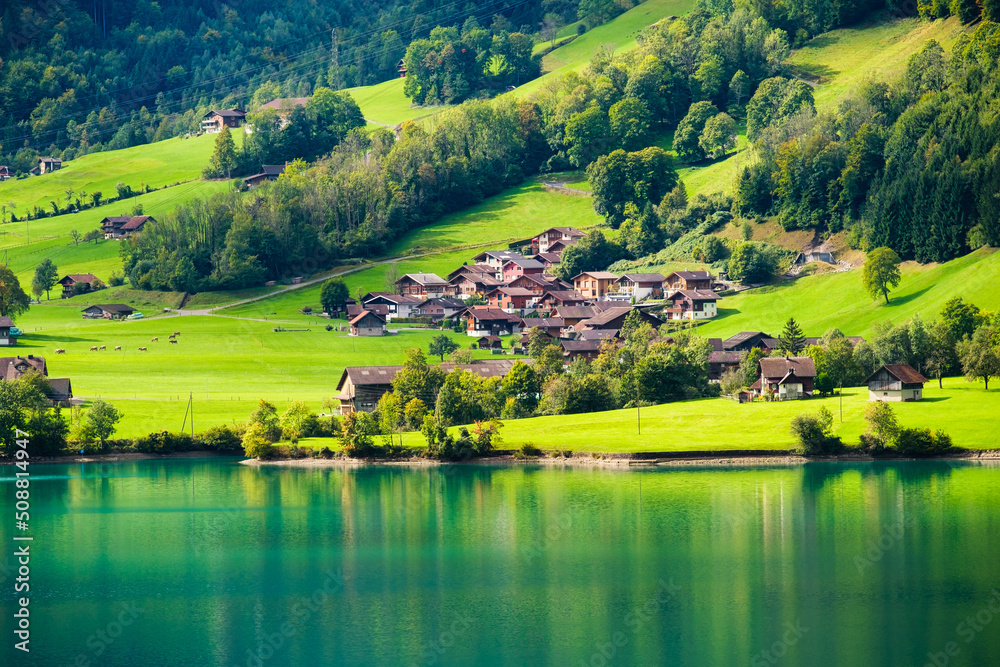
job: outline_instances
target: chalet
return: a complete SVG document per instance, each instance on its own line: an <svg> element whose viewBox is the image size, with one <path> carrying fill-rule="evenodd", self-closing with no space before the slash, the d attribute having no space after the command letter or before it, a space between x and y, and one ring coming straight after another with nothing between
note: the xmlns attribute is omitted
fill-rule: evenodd
<svg viewBox="0 0 1000 667"><path fill-rule="evenodd" d="M380 398L386 393L392 390L392 381L403 366L346 367L337 385L338 394L335 398L339 399L341 413L345 415L358 411L370 412L374 410ZM516 361L511 359L477 361L471 364L456 364L448 362L441 364L440 368L446 372L459 369L476 374L483 378L504 377L511 369ZM434 396L422 397L426 404L434 404Z"/></svg>
<svg viewBox="0 0 1000 667"><path fill-rule="evenodd" d="M904 402L922 401L923 384L929 380L909 365L905 364L890 364L883 366L865 380L869 390L869 401Z"/></svg>
<svg viewBox="0 0 1000 667"><path fill-rule="evenodd" d="M523 327L523 322L520 317L496 307L488 306L471 306L461 315L467 320L467 335L477 338L486 335L503 335L519 333Z"/></svg>
<svg viewBox="0 0 1000 667"><path fill-rule="evenodd" d="M57 282L63 288L62 298L69 298L77 294L87 293L91 291L91 284L98 279L95 275L89 273L85 274L68 274Z"/></svg>
<svg viewBox="0 0 1000 667"><path fill-rule="evenodd" d="M243 110L234 108L235 109L212 110L205 114L201 122L201 131L209 134L220 133L224 127L228 127L232 129L240 127L245 121L246 114Z"/></svg>
<svg viewBox="0 0 1000 667"><path fill-rule="evenodd" d="M494 274L497 279L503 279L503 264L508 261L514 259L525 259L522 254L514 251L506 250L508 251L485 251L472 258L476 264L485 264L489 266L494 270Z"/></svg>
<svg viewBox="0 0 1000 667"><path fill-rule="evenodd" d="M492 290L485 296L491 307L502 309L506 312L524 315L529 311L533 311L539 294L527 289L512 287L500 287Z"/></svg>
<svg viewBox="0 0 1000 667"><path fill-rule="evenodd" d="M601 313L601 310L592 306L587 306L576 305L572 306L560 306L552 310L552 316L564 320L564 329L568 330L572 329L575 330L577 325L581 322L592 318Z"/></svg>
<svg viewBox="0 0 1000 667"><path fill-rule="evenodd" d="M561 254L565 249L574 244L562 241L555 241L549 246L548 251L550 253L556 253Z"/></svg>
<svg viewBox="0 0 1000 667"><path fill-rule="evenodd" d="M464 264L447 275L447 279L450 281L462 275L486 275L495 276L496 271L494 267L484 263L475 263L473 264Z"/></svg>
<svg viewBox="0 0 1000 667"><path fill-rule="evenodd" d="M474 342L476 349L483 350L503 350L502 339L497 336L489 336L482 336Z"/></svg>
<svg viewBox="0 0 1000 667"><path fill-rule="evenodd" d="M596 271L594 272L586 272L579 274L573 278L573 281L575 290L585 297L598 299L602 298L611 291L619 276L613 273L602 271Z"/></svg>
<svg viewBox="0 0 1000 667"><path fill-rule="evenodd" d="M156 221L152 216L144 215L139 216L109 216L104 218L101 222L101 228L106 239L119 239L128 237L141 232L146 223L155 223Z"/></svg>
<svg viewBox="0 0 1000 667"><path fill-rule="evenodd" d="M710 382L718 382L725 372L740 368L741 356L741 352L723 351L713 350L709 355L708 366L708 376Z"/></svg>
<svg viewBox="0 0 1000 667"><path fill-rule="evenodd" d="M758 396L772 395L778 400L793 400L811 397L813 389L813 384L817 375L812 357L766 357L759 361L760 377L750 388Z"/></svg>
<svg viewBox="0 0 1000 667"><path fill-rule="evenodd" d="M11 335L10 330L14 327L14 323L9 316L0 316L0 346L4 346L8 347L17 345L17 338Z"/></svg>
<svg viewBox="0 0 1000 667"><path fill-rule="evenodd" d="M572 363L575 360L581 358L588 360L593 360L597 358L605 341L598 339L592 339L588 340L561 340L559 343L563 351L563 356L566 364Z"/></svg>
<svg viewBox="0 0 1000 667"><path fill-rule="evenodd" d="M722 342L723 349L727 351L748 351L755 348L762 349L765 353L769 353L773 350L778 348L779 341L763 332L757 331L743 331L727 339Z"/></svg>
<svg viewBox="0 0 1000 667"><path fill-rule="evenodd" d="M621 276L616 282L616 288L619 294L637 301L653 298L661 298L663 293L664 277L658 273L632 273Z"/></svg>
<svg viewBox="0 0 1000 667"><path fill-rule="evenodd" d="M557 308L573 306L583 306L586 302L582 295L575 291L569 290L554 290L552 291L547 291L540 297L536 306L539 311L550 312Z"/></svg>
<svg viewBox="0 0 1000 667"><path fill-rule="evenodd" d="M469 272L460 274L449 280L449 284L454 288L456 295L461 298L466 299L476 296L482 296L495 288L503 285L503 281L497 279L493 273L485 274Z"/></svg>
<svg viewBox="0 0 1000 667"><path fill-rule="evenodd" d="M404 59L400 59L396 67L399 78L405 78L407 72L407 68Z"/></svg>
<svg viewBox="0 0 1000 667"><path fill-rule="evenodd" d="M557 283L552 282L541 275L523 275L508 281L504 285L505 287L522 288L531 291L540 298L546 291L557 289L559 287Z"/></svg>
<svg viewBox="0 0 1000 667"><path fill-rule="evenodd" d="M279 176L284 173L286 165L262 165L261 172L242 179L247 189L253 189L264 183L277 180Z"/></svg>
<svg viewBox="0 0 1000 667"><path fill-rule="evenodd" d="M605 329L620 330L624 324L626 319L633 310L638 312L641 320L657 327L662 324L661 320L640 308L629 306L617 306L609 308L590 318L577 323L575 327L576 331L583 331L589 329Z"/></svg>
<svg viewBox="0 0 1000 667"><path fill-rule="evenodd" d="M548 252L544 253L538 253L533 256L533 259L543 264L546 269L547 270L561 262L561 253L557 252Z"/></svg>
<svg viewBox="0 0 1000 667"><path fill-rule="evenodd" d="M45 376L50 388L48 395L49 400L55 405L65 405L72 397L71 383L69 378L48 378L47 366L44 357L28 355L24 357L0 357L0 381L11 381L17 379L30 370L34 370Z"/></svg>
<svg viewBox="0 0 1000 667"><path fill-rule="evenodd" d="M713 278L711 274L705 271L676 271L666 276L664 283L667 290L692 290L699 291L703 290L710 291L712 288Z"/></svg>
<svg viewBox="0 0 1000 667"><path fill-rule="evenodd" d="M672 304L664 311L670 320L698 320L714 318L717 314L717 302L719 298L714 292L694 290L679 290L672 293L667 300Z"/></svg>
<svg viewBox="0 0 1000 667"><path fill-rule="evenodd" d="M445 318L450 318L461 312L467 307L463 301L452 297L436 298L428 299L418 304L414 309L416 316L420 317L431 318L432 320L439 321Z"/></svg>
<svg viewBox="0 0 1000 667"><path fill-rule="evenodd" d="M545 267L541 262L531 259L521 257L506 260L502 265L502 280L508 282L524 275L536 275L540 276L544 273Z"/></svg>
<svg viewBox="0 0 1000 667"><path fill-rule="evenodd" d="M62 168L62 162L61 158L43 157L39 159L39 164L31 170L31 172L39 175L43 175L49 172L55 171Z"/></svg>
<svg viewBox="0 0 1000 667"><path fill-rule="evenodd" d="M361 298L363 308L384 316L388 322L396 318L406 318L418 316L416 309L426 300L416 296L408 296L382 292L373 292L365 295ZM384 311L380 308L378 306L384 307Z"/></svg>
<svg viewBox="0 0 1000 667"><path fill-rule="evenodd" d="M0 165L0 181L4 181L10 179L14 177L14 173L12 169L8 166L4 165Z"/></svg>
<svg viewBox="0 0 1000 667"><path fill-rule="evenodd" d="M368 310L364 310L349 321L350 329L350 335L357 336L382 336L387 333L386 318Z"/></svg>
<svg viewBox="0 0 1000 667"><path fill-rule="evenodd" d="M101 305L92 305L82 310L82 315L84 319L112 319L110 320L124 319L136 311L134 309L124 304L103 304Z"/></svg>
<svg viewBox="0 0 1000 667"><path fill-rule="evenodd" d="M564 319L558 318L551 318L531 317L524 319L524 328L526 331L537 328L552 337L557 338L561 336L565 325Z"/></svg>
<svg viewBox="0 0 1000 667"><path fill-rule="evenodd" d="M559 242L562 248L578 243L580 239L584 238L586 234L579 230L569 227L555 227L544 231L531 239L531 246L533 254L552 252L551 247L553 244Z"/></svg>
<svg viewBox="0 0 1000 667"><path fill-rule="evenodd" d="M424 298L434 298L454 294L456 290L454 286L435 274L431 273L413 273L402 276L395 283L397 293L410 296L420 296Z"/></svg>
<svg viewBox="0 0 1000 667"><path fill-rule="evenodd" d="M273 100L259 107L258 111L266 109L274 109L277 113L279 120L280 129L284 129L289 123L292 112L297 108L306 106L309 98L304 97L300 98L281 98ZM252 129L248 127L248 132L252 132Z"/></svg>
<svg viewBox="0 0 1000 667"><path fill-rule="evenodd" d="M346 309L347 319L352 320L366 310L382 317L388 321L394 319L390 315L388 308L385 304L377 304L373 303L368 305L352 304L347 304Z"/></svg>

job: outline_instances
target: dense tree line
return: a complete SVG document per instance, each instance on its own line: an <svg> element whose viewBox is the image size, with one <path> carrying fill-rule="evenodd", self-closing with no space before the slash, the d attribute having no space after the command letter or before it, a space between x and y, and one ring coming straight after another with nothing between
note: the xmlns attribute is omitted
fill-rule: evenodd
<svg viewBox="0 0 1000 667"><path fill-rule="evenodd" d="M278 97L305 97L321 86L335 89L379 83L397 76L397 64L412 40L425 38L435 26L461 25L470 15L506 27L508 32L534 32L546 13L573 18L577 3L570 0L495 0L483 6L438 0L412 3L395 0L339 0L317 3L253 0L210 3L170 0L106 3L87 0L61 0L40 3L29 0L11 0L0 7L0 162L26 173L39 154L53 154L68 159L87 152L128 147L197 131L202 115L211 108L235 106L251 109Z"/></svg>

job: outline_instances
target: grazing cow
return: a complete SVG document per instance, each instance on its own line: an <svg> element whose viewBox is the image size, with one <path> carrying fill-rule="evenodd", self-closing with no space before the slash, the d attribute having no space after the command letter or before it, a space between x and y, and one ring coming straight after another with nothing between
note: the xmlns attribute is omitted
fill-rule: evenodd
<svg viewBox="0 0 1000 667"><path fill-rule="evenodd" d="M141 351L147 351L147 348L145 347L139 347L138 350Z"/></svg>
<svg viewBox="0 0 1000 667"><path fill-rule="evenodd" d="M153 337L151 340L151 342L156 342L158 341L158 337Z"/></svg>
<svg viewBox="0 0 1000 667"><path fill-rule="evenodd" d="M176 339L172 339L168 342L176 344L178 341Z"/></svg>
<svg viewBox="0 0 1000 667"><path fill-rule="evenodd" d="M58 348L54 350L56 354L61 354L65 353L65 350L63 349L58 349Z"/></svg>
<svg viewBox="0 0 1000 667"><path fill-rule="evenodd" d="M175 336L179 336L180 334L179 330L178 332L174 332L173 335Z"/></svg>
<svg viewBox="0 0 1000 667"><path fill-rule="evenodd" d="M96 346L92 346L91 348L90 346L90 351L98 351L98 347Z"/></svg>
<svg viewBox="0 0 1000 667"><path fill-rule="evenodd" d="M101 345L99 348L99 350L106 350L106 346L105 345Z"/></svg>
<svg viewBox="0 0 1000 667"><path fill-rule="evenodd" d="M175 336L174 334L170 334L168 337L168 341L169 340L172 342L174 342Z"/></svg>
<svg viewBox="0 0 1000 667"><path fill-rule="evenodd" d="M113 349L115 349L115 351L119 351L121 350L121 346L117 346Z"/></svg>

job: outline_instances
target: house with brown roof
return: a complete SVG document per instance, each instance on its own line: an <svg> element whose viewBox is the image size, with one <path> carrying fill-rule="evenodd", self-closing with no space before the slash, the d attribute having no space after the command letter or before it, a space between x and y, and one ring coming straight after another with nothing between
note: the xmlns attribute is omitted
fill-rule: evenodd
<svg viewBox="0 0 1000 667"><path fill-rule="evenodd" d="M882 366L865 380L869 390L869 401L904 402L922 401L922 392L924 383L928 382L927 378L907 364L888 364Z"/></svg>
<svg viewBox="0 0 1000 667"><path fill-rule="evenodd" d="M243 182L247 189L253 189L264 183L277 180L279 176L285 172L286 165L262 165L261 172L244 178Z"/></svg>
<svg viewBox="0 0 1000 667"><path fill-rule="evenodd" d="M750 388L757 396L770 396L778 400L795 400L811 397L814 381L817 375L813 359L809 357L769 357L761 359L759 363L760 375L758 379Z"/></svg>
<svg viewBox="0 0 1000 667"><path fill-rule="evenodd" d="M607 309L587 319L578 322L575 327L576 332L583 331L590 329L602 329L621 330L627 318L632 311L637 311L642 321L657 327L663 324L661 320L642 309L634 306L616 306Z"/></svg>
<svg viewBox="0 0 1000 667"><path fill-rule="evenodd" d="M88 273L84 274L68 274L57 282L63 288L62 298L69 298L77 294L83 294L91 291L91 283L99 279L95 275Z"/></svg>
<svg viewBox="0 0 1000 667"><path fill-rule="evenodd" d="M244 123L246 114L243 110L236 108L231 109L212 110L205 114L201 122L201 130L205 133L221 133L223 127L228 127L232 129L238 128Z"/></svg>
<svg viewBox="0 0 1000 667"><path fill-rule="evenodd" d="M562 348L565 364L570 364L575 360L581 358L591 361L598 357L605 340L597 339L583 339L579 340L560 340L559 343Z"/></svg>
<svg viewBox="0 0 1000 667"><path fill-rule="evenodd" d="M105 239L121 239L141 232L146 223L155 223L156 221L152 216L144 215L139 216L109 216L104 218L100 223Z"/></svg>
<svg viewBox="0 0 1000 667"><path fill-rule="evenodd" d="M279 120L279 125L280 129L284 129L289 124L291 115L294 110L299 107L305 107L310 98L306 97L298 98L281 98L273 100L258 107L257 111L268 109L274 109L277 113ZM248 127L247 131L252 133L252 128Z"/></svg>
<svg viewBox="0 0 1000 667"><path fill-rule="evenodd" d="M356 411L373 412L381 396L392 390L392 381L403 366L363 366L345 368L336 387L338 394L335 398L339 399L341 414L345 415ZM459 369L476 374L483 378L504 377L518 360L510 359L490 360L478 360L470 364L456 364L448 362L439 365L443 371L448 372ZM434 404L434 396L422 397L425 403Z"/></svg>
<svg viewBox="0 0 1000 667"><path fill-rule="evenodd" d="M523 328L523 321L518 315L507 312L497 307L480 305L467 308L461 315L467 322L467 335L477 338L486 335L506 335L519 333Z"/></svg>
<svg viewBox="0 0 1000 667"><path fill-rule="evenodd" d="M364 310L349 321L350 329L350 335L355 336L384 336L387 332L386 319L380 315L368 310Z"/></svg>
<svg viewBox="0 0 1000 667"><path fill-rule="evenodd" d="M464 275L487 275L495 277L495 268L485 263L475 263L471 264L464 264L452 271L447 276L447 280L450 282L457 277Z"/></svg>
<svg viewBox="0 0 1000 667"><path fill-rule="evenodd" d="M494 273L487 273L463 272L450 279L449 283L454 288L456 296L463 299L468 299L474 296L483 296L494 288L503 286L503 281L496 278Z"/></svg>
<svg viewBox="0 0 1000 667"><path fill-rule="evenodd" d="M778 348L779 341L763 332L757 331L743 331L723 341L722 342L722 349L728 351L748 351L755 348L761 349L767 354Z"/></svg>
<svg viewBox="0 0 1000 667"><path fill-rule="evenodd" d="M545 230L531 239L531 246L533 254L545 253L552 252L551 247L557 242L561 243L561 249L577 243L587 235L583 232L571 227L556 227Z"/></svg>
<svg viewBox="0 0 1000 667"><path fill-rule="evenodd" d="M580 294L586 298L595 299L601 299L609 293L613 291L615 283L620 277L613 273L605 271L594 271L592 272L584 272L579 274L573 278L574 289Z"/></svg>
<svg viewBox="0 0 1000 667"><path fill-rule="evenodd" d="M545 278L543 275L523 275L508 281L504 285L505 287L520 288L529 290L539 297L549 290L557 289L558 285Z"/></svg>
<svg viewBox="0 0 1000 667"><path fill-rule="evenodd" d="M524 330L529 331L534 328L537 328L554 338L558 338L562 335L565 324L564 319L550 317L546 318L538 317L529 317L524 319Z"/></svg>
<svg viewBox="0 0 1000 667"><path fill-rule="evenodd" d="M561 253L557 252L547 252L545 253L538 253L533 256L533 259L543 264L547 270L551 269L552 267L561 263Z"/></svg>
<svg viewBox="0 0 1000 667"><path fill-rule="evenodd" d="M0 381L11 381L17 379L30 370L34 370L45 376L50 388L46 395L53 405L65 405L73 398L70 378L49 378L47 366L44 357L30 355L25 357L18 356L12 357L0 357Z"/></svg>
<svg viewBox="0 0 1000 667"><path fill-rule="evenodd" d="M545 267L541 262L531 259L521 257L506 260L502 265L502 274L501 279L505 282L509 282L523 275L533 275L540 276L544 273Z"/></svg>
<svg viewBox="0 0 1000 667"><path fill-rule="evenodd" d="M549 290L542 294L535 307L541 312L551 312L555 309L563 307L576 306L582 306L586 304L586 299L574 290Z"/></svg>
<svg viewBox="0 0 1000 667"><path fill-rule="evenodd" d="M523 316L528 312L533 310L539 294L531 290L513 287L500 287L492 290L485 296L491 307L498 308L510 313L514 313Z"/></svg>
<svg viewBox="0 0 1000 667"><path fill-rule="evenodd" d="M667 299L671 304L665 311L669 320L700 320L713 318L718 314L717 303L719 297L714 292L699 290L679 290L670 294Z"/></svg>
<svg viewBox="0 0 1000 667"><path fill-rule="evenodd" d="M414 273L402 275L395 283L397 294L411 296L419 296L425 299L453 295L457 292L456 288L445 280L433 273Z"/></svg>
<svg viewBox="0 0 1000 667"><path fill-rule="evenodd" d="M4 181L10 179L14 177L14 172L9 166L5 165L0 165L0 181Z"/></svg>
<svg viewBox="0 0 1000 667"><path fill-rule="evenodd" d="M418 306L426 300L418 296L408 296L385 292L371 292L361 297L361 304L363 308L384 316L390 321L396 318L406 318L419 316L416 311Z"/></svg>
<svg viewBox="0 0 1000 667"><path fill-rule="evenodd" d="M415 316L428 318L437 321L447 318L452 318L457 314L465 310L467 307L463 301L453 297L430 298L422 302L415 307Z"/></svg>
<svg viewBox="0 0 1000 667"><path fill-rule="evenodd" d="M574 305L570 306L560 306L552 310L551 316L562 319L564 322L564 330L576 330L577 325L581 322L594 317L602 312L602 310L592 306Z"/></svg>
<svg viewBox="0 0 1000 667"><path fill-rule="evenodd" d="M620 277L616 282L616 289L618 294L636 301L640 301L651 298L661 298L663 294L664 278L660 273L629 273Z"/></svg>
<svg viewBox="0 0 1000 667"><path fill-rule="evenodd" d="M84 319L108 319L115 320L124 319L136 311L132 308L124 304L102 304L90 306L82 310L82 315Z"/></svg>
<svg viewBox="0 0 1000 667"><path fill-rule="evenodd" d="M731 351L722 351L714 350L709 354L708 367L708 376L710 382L719 382L726 371L739 369L741 361L742 353Z"/></svg>
<svg viewBox="0 0 1000 667"><path fill-rule="evenodd" d="M41 157L37 166L30 170L33 174L42 175L62 168L62 161L60 158L46 157Z"/></svg>
<svg viewBox="0 0 1000 667"><path fill-rule="evenodd" d="M697 270L699 271L676 271L666 276L664 282L666 290L712 290L713 276L706 271Z"/></svg>

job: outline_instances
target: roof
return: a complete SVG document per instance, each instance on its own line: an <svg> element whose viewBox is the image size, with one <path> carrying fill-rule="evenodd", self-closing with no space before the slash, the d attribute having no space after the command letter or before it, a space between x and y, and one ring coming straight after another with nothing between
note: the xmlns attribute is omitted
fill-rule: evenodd
<svg viewBox="0 0 1000 667"><path fill-rule="evenodd" d="M386 321L382 315L366 309L363 310L349 322L350 325L354 325L362 321L367 317L372 317L376 318L379 322L383 323Z"/></svg>
<svg viewBox="0 0 1000 667"><path fill-rule="evenodd" d="M714 351L723 351L724 349L723 342L721 338L707 338L708 341Z"/></svg>
<svg viewBox="0 0 1000 667"><path fill-rule="evenodd" d="M47 375L47 369L44 357L32 355L25 357L18 356L12 357L0 357L0 379L9 381L15 379L21 375L23 371L19 370L16 366L29 366L39 371L42 375Z"/></svg>
<svg viewBox="0 0 1000 667"><path fill-rule="evenodd" d="M49 394L49 398L56 400L65 400L72 397L72 393L71 382L69 378L49 378L48 381L51 391Z"/></svg>
<svg viewBox="0 0 1000 667"><path fill-rule="evenodd" d="M418 284L426 286L429 285L439 285L444 286L449 284L448 282L435 274L431 273L408 273L399 278L396 282L397 284L407 279L409 279Z"/></svg>
<svg viewBox="0 0 1000 667"><path fill-rule="evenodd" d="M764 338L771 338L763 332L757 331L743 331L723 341L723 348L731 348L759 335Z"/></svg>
<svg viewBox="0 0 1000 667"><path fill-rule="evenodd" d="M673 272L666 277L668 277L676 275L687 280L708 280L712 278L711 274L706 271L699 270L697 271L688 271L677 271Z"/></svg>
<svg viewBox="0 0 1000 667"><path fill-rule="evenodd" d="M799 378L815 378L817 374L812 357L768 357L760 359L761 376L771 381L779 380L784 381L790 373Z"/></svg>
<svg viewBox="0 0 1000 667"><path fill-rule="evenodd" d="M85 311L94 308L98 308L104 311L112 313L127 314L134 312L134 309L127 305L123 304L100 304L102 305L95 304L82 310Z"/></svg>
<svg viewBox="0 0 1000 667"><path fill-rule="evenodd" d="M573 277L573 281L583 276L588 276L600 280L617 280L619 276L613 273L605 271L590 271L588 272L583 272Z"/></svg>
<svg viewBox="0 0 1000 667"><path fill-rule="evenodd" d="M268 176L275 176L283 174L285 170L285 165L261 165L262 173Z"/></svg>
<svg viewBox="0 0 1000 667"><path fill-rule="evenodd" d="M740 352L728 351L723 351L713 350L709 356L709 363L727 363L725 364L738 363L741 361L741 356Z"/></svg>
<svg viewBox="0 0 1000 667"><path fill-rule="evenodd" d="M549 290L542 295L541 300L543 300L547 297L557 301L569 301L582 303L586 300L580 293L574 290Z"/></svg>
<svg viewBox="0 0 1000 667"><path fill-rule="evenodd" d="M366 305L374 301L379 299L399 305L402 304L410 304L415 305L422 304L425 300L420 297L408 295L402 295L386 292L372 292L362 296L362 302Z"/></svg>
<svg viewBox="0 0 1000 667"><path fill-rule="evenodd" d="M521 322L521 318L517 316L506 312L499 308L487 306L478 305L469 307L466 311L467 315L473 317L478 320L490 321L491 320L504 320L510 322Z"/></svg>
<svg viewBox="0 0 1000 667"><path fill-rule="evenodd" d="M537 254L533 257L537 260L541 260L552 264L556 264L561 262L561 253L557 252L546 252Z"/></svg>
<svg viewBox="0 0 1000 667"><path fill-rule="evenodd" d="M206 118L210 116L215 115L222 117L231 117L242 118L246 116L245 112L239 109L224 109L220 110L212 110L205 114Z"/></svg>
<svg viewBox="0 0 1000 667"><path fill-rule="evenodd" d="M536 260L522 257L515 257L505 260L503 264L504 269L509 264L514 264L524 269L544 269L545 265Z"/></svg>
<svg viewBox="0 0 1000 667"><path fill-rule="evenodd" d="M561 328L565 326L565 323L563 319L558 317L542 318L534 317L524 319L525 326L531 328L537 327L540 328Z"/></svg>
<svg viewBox="0 0 1000 667"><path fill-rule="evenodd" d="M490 294L501 293L514 297L516 296L527 297L535 296L537 293L526 288L514 287L508 287L501 287L491 290Z"/></svg>
<svg viewBox="0 0 1000 667"><path fill-rule="evenodd" d="M619 282L626 280L626 279L636 283L655 283L662 284L665 279L664 276L658 273L627 273L619 278Z"/></svg>
<svg viewBox="0 0 1000 667"><path fill-rule="evenodd" d="M487 264L481 263L475 263L470 265L464 264L448 274L449 279L456 279L463 275L488 276L492 277L495 273L495 268Z"/></svg>
<svg viewBox="0 0 1000 667"><path fill-rule="evenodd" d="M45 157L39 157L39 161L43 163L62 163L62 158Z"/></svg>
<svg viewBox="0 0 1000 667"><path fill-rule="evenodd" d="M10 317L6 316L0 316L0 327L10 327L14 326L14 322Z"/></svg>
<svg viewBox="0 0 1000 667"><path fill-rule="evenodd" d="M628 306L617 306L609 308L598 314L580 323L589 326L602 326L610 323L617 319L627 315L633 310L638 310L648 319L659 320L654 316L639 309Z"/></svg>
<svg viewBox="0 0 1000 667"><path fill-rule="evenodd" d="M492 335L485 335L487 336L482 336L476 339L478 343L482 341L493 342L502 342L502 339L500 337Z"/></svg>
<svg viewBox="0 0 1000 667"><path fill-rule="evenodd" d="M591 306L559 306L556 310L558 317L565 319L589 319L600 313L601 311Z"/></svg>
<svg viewBox="0 0 1000 667"><path fill-rule="evenodd" d="M930 381L908 364L885 364L868 377L864 382L868 384L883 368L892 376L904 383L912 383L916 384Z"/></svg>
<svg viewBox="0 0 1000 667"><path fill-rule="evenodd" d="M71 280L74 283L81 282L85 282L89 283L97 279L95 275L88 273L84 274L68 274L61 279L60 279L59 283L62 284L67 281L67 279Z"/></svg>
<svg viewBox="0 0 1000 667"><path fill-rule="evenodd" d="M302 97L298 98L281 98L273 100L259 107L257 110L269 108L277 110L290 106L293 107L305 106L309 99L306 97Z"/></svg>
<svg viewBox="0 0 1000 667"><path fill-rule="evenodd" d="M509 250L494 250L492 251L485 251L478 254L472 258L475 261L481 258L491 257L497 259L506 259L518 257L524 257L521 253Z"/></svg>
<svg viewBox="0 0 1000 667"><path fill-rule="evenodd" d="M587 235L583 232L571 227L552 227L535 236L536 238L554 231L567 235L575 237L583 237Z"/></svg>
<svg viewBox="0 0 1000 667"><path fill-rule="evenodd" d="M461 300L453 297L442 297L438 298L432 298L425 300L418 304L418 309L428 305L438 305L447 308L465 308L466 304Z"/></svg>
<svg viewBox="0 0 1000 667"><path fill-rule="evenodd" d="M121 228L122 231L127 231L140 229L147 221L156 221L150 216L145 215L141 216L135 216L130 218Z"/></svg>
<svg viewBox="0 0 1000 667"><path fill-rule="evenodd" d="M718 301L720 297L719 297L713 292L698 290L678 290L669 297L670 300L674 300L678 295L683 296L693 301Z"/></svg>
<svg viewBox="0 0 1000 667"><path fill-rule="evenodd" d="M358 304L347 304L347 313L348 317L353 318L365 310L367 310L380 316L387 317L389 313L388 306L385 304L376 304L372 303L363 306Z"/></svg>
<svg viewBox="0 0 1000 667"><path fill-rule="evenodd" d="M620 335L620 330L616 329L589 329L579 333L579 338L583 340L602 340L616 338Z"/></svg>
<svg viewBox="0 0 1000 667"><path fill-rule="evenodd" d="M124 224L130 220L132 216L108 216L101 220L101 225L104 226L112 225L112 226Z"/></svg>
<svg viewBox="0 0 1000 667"><path fill-rule="evenodd" d="M585 339L581 340L559 340L560 344L565 352L586 352L591 351L596 352L600 350L604 342L603 339Z"/></svg>

